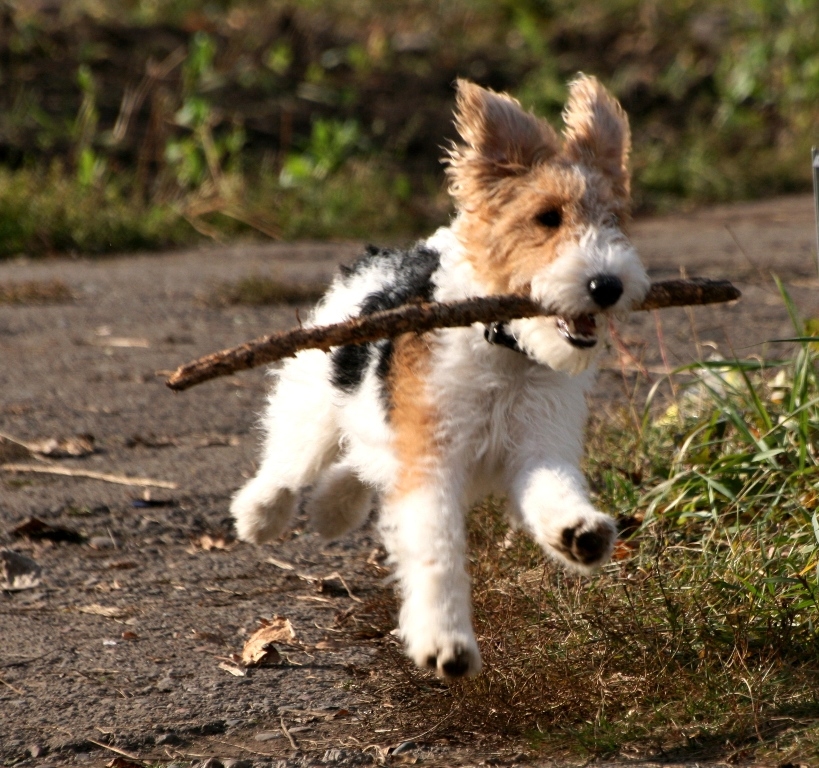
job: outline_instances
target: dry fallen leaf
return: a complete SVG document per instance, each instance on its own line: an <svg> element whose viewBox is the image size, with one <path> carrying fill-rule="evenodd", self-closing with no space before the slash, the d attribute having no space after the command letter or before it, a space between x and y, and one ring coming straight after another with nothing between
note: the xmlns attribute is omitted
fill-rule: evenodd
<svg viewBox="0 0 819 768"><path fill-rule="evenodd" d="M328 651L337 650L344 647L343 645L335 641L331 640L324 640L317 643L312 647L316 650L326 650Z"/></svg>
<svg viewBox="0 0 819 768"><path fill-rule="evenodd" d="M199 549L206 552L209 552L214 550L227 551L232 548L233 543L227 541L225 537L221 535L213 536L209 534L203 534L197 538L192 540L190 546L187 550L188 553L193 554Z"/></svg>
<svg viewBox="0 0 819 768"><path fill-rule="evenodd" d="M58 542L80 543L84 541L84 536L76 531L62 526L51 525L35 517L29 517L11 529L9 533L13 536L41 540L48 540Z"/></svg>
<svg viewBox="0 0 819 768"><path fill-rule="evenodd" d="M251 636L245 644L242 654L242 663L248 667L279 663L281 656L273 644L277 643L293 644L296 640L295 632L289 619L279 616L275 616L269 620L262 620L262 624Z"/></svg>
<svg viewBox="0 0 819 768"><path fill-rule="evenodd" d="M227 548L227 542L223 536L213 537L208 534L203 534L198 541L203 550L208 551L215 549L223 550Z"/></svg>
<svg viewBox="0 0 819 768"><path fill-rule="evenodd" d="M41 568L38 563L26 556L8 549L0 549L0 590L15 591L37 587L41 582Z"/></svg>
<svg viewBox="0 0 819 768"><path fill-rule="evenodd" d="M144 768L145 763L141 762L135 762L134 759L118 756L106 764L106 768Z"/></svg>
<svg viewBox="0 0 819 768"><path fill-rule="evenodd" d="M620 561L630 559L636 552L639 546L636 542L629 541L625 541L618 539L615 544L614 550L612 554L611 559L615 561Z"/></svg>
<svg viewBox="0 0 819 768"><path fill-rule="evenodd" d="M95 603L85 606L81 606L78 610L84 613L112 618L122 618L128 615L128 612L125 608L113 606L104 606Z"/></svg>
<svg viewBox="0 0 819 768"><path fill-rule="evenodd" d="M246 672L242 669L238 667L232 665L225 662L220 662L218 666L219 668L224 670L235 676L240 677L246 676Z"/></svg>
<svg viewBox="0 0 819 768"><path fill-rule="evenodd" d="M53 458L76 458L90 455L95 452L95 438L89 434L79 434L69 437L47 438L26 443L26 447L34 453Z"/></svg>
<svg viewBox="0 0 819 768"><path fill-rule="evenodd" d="M87 456L95 452L94 443L95 439L93 435L85 433L67 437L59 437L43 438L31 441L23 440L1 432L0 437L4 441L15 445L29 453L52 458L75 458Z"/></svg>

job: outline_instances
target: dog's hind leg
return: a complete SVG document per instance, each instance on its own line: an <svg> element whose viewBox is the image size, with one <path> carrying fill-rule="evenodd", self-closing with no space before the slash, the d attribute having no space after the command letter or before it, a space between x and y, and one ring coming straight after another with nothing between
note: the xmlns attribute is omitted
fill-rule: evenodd
<svg viewBox="0 0 819 768"><path fill-rule="evenodd" d="M326 539L336 539L362 525L370 513L373 502L373 490L363 483L350 465L342 461L328 468L311 491L305 507L313 527Z"/></svg>
<svg viewBox="0 0 819 768"><path fill-rule="evenodd" d="M339 451L339 435L326 355L318 350L302 353L281 370L278 383L269 400L263 423L266 434L262 462L255 476L234 497L231 508L239 538L256 543L271 541L284 531L294 514L300 489L313 483L321 472L336 459Z"/></svg>

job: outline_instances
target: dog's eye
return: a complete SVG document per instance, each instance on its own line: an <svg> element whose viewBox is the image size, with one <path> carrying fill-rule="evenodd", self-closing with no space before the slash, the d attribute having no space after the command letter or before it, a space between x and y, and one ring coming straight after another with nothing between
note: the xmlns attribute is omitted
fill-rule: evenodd
<svg viewBox="0 0 819 768"><path fill-rule="evenodd" d="M544 211L536 216L536 221L543 227L551 229L556 229L560 227L562 223L562 214L560 210L555 208Z"/></svg>

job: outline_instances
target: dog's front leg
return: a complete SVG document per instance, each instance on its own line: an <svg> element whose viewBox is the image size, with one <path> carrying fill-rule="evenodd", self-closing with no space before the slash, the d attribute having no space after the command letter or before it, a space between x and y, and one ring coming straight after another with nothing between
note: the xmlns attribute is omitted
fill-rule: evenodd
<svg viewBox="0 0 819 768"><path fill-rule="evenodd" d="M611 555L617 535L616 525L610 517L596 510L590 503L585 481L579 469L569 461L554 459L547 462L535 463L520 471L512 482L512 496L527 528L545 551L576 570L588 573L606 562Z"/></svg>
<svg viewBox="0 0 819 768"><path fill-rule="evenodd" d="M440 477L433 480L423 479L408 490L398 488L387 494L382 508L381 529L398 578L402 602L399 621L399 629L408 654L418 666L434 669L440 677L452 678L477 674L480 670L481 661L471 622L470 583L466 568L464 505L453 478Z"/></svg>

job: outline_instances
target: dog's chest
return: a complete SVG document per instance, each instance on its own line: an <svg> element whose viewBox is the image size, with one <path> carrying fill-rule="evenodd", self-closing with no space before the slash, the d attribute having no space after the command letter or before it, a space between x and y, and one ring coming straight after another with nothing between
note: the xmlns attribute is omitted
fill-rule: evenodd
<svg viewBox="0 0 819 768"><path fill-rule="evenodd" d="M567 411L575 411L581 421L585 418L585 403L586 377L571 377L532 362L520 353L487 344L473 328L454 330L445 334L436 352L428 386L437 403L441 428L441 442L463 461L482 464L488 468L503 465L510 451L525 443L532 430L548 430L552 423L562 422Z"/></svg>

